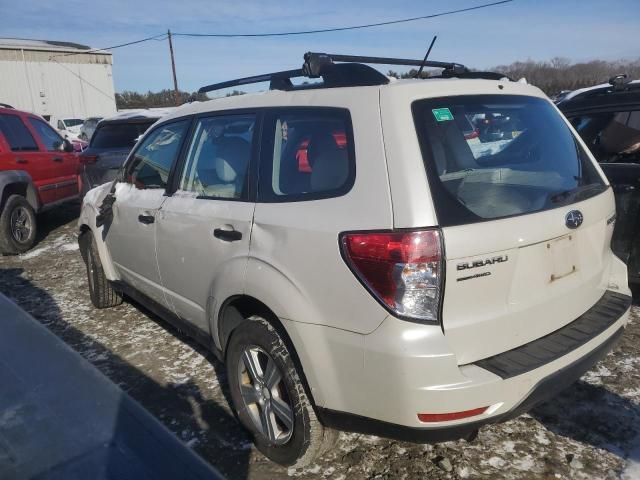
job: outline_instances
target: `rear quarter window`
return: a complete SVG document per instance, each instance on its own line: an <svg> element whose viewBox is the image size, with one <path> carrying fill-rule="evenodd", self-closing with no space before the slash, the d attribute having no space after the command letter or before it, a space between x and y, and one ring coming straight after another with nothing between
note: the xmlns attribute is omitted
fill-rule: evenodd
<svg viewBox="0 0 640 480"><path fill-rule="evenodd" d="M351 120L348 110L336 108L304 108L280 109L267 115L260 170L259 197L261 201L276 202L302 201L342 196L351 189L355 178L355 158Z"/></svg>
<svg viewBox="0 0 640 480"><path fill-rule="evenodd" d="M587 154L579 145L562 117L548 101L535 97L508 95L479 95L420 100L412 105L415 123L434 201L440 224L444 226L457 225L526 214L562 206L579 201L604 191L606 186Z"/></svg>

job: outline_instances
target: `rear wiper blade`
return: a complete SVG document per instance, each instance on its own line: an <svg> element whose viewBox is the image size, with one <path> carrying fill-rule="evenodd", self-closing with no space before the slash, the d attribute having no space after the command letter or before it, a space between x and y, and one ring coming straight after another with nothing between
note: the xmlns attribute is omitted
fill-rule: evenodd
<svg viewBox="0 0 640 480"><path fill-rule="evenodd" d="M590 184L588 185L580 186L573 189L560 192L550 196L549 200L553 203L567 202L572 202L584 199L602 192L606 190L607 186L603 184Z"/></svg>

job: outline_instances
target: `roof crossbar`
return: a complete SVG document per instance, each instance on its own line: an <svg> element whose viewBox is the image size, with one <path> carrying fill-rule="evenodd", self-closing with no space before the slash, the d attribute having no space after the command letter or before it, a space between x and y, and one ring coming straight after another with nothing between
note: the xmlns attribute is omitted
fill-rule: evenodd
<svg viewBox="0 0 640 480"><path fill-rule="evenodd" d="M202 87L199 89L198 93L204 93L216 90L238 86L257 83L282 79L288 79L305 76L302 69L298 69L294 70L290 70L264 74L253 76L217 83Z"/></svg>
<svg viewBox="0 0 640 480"><path fill-rule="evenodd" d="M389 79L378 71L364 64L382 64L387 65L422 66L443 69L443 76L462 76L470 72L464 65L452 62L430 61L382 57L358 56L309 52L304 55L304 63L301 69L282 71L247 77L213 84L200 88L198 93L204 93L227 88L269 81L271 90L292 90L298 88L323 88L352 86L381 85L389 83ZM310 87L311 86L296 87L291 83L291 79L300 77L315 78L323 77L323 85Z"/></svg>
<svg viewBox="0 0 640 480"><path fill-rule="evenodd" d="M425 62L419 59L406 59L386 57L376 57L318 53L314 52L310 52L305 55L305 66L313 64L314 57L318 58L327 57L330 61L337 62L350 62L372 64L415 66L419 67L424 64L425 67L440 68L458 73L466 72L467 68L463 65L452 62L445 62L428 60Z"/></svg>

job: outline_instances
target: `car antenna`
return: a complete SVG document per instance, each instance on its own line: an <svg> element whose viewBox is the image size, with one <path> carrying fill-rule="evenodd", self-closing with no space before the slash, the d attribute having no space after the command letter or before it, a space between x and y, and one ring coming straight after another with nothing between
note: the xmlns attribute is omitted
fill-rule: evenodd
<svg viewBox="0 0 640 480"><path fill-rule="evenodd" d="M433 46L437 38L436 34L433 38L431 43L428 49L421 65L418 71L414 76L414 78L419 78L423 70L427 60L429 56Z"/></svg>

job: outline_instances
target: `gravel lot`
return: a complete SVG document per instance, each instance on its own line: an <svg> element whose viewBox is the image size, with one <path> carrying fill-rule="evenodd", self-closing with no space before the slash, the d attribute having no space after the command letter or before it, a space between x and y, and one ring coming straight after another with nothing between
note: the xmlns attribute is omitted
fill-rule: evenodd
<svg viewBox="0 0 640 480"><path fill-rule="evenodd" d="M252 446L248 437L233 417L226 400L224 368L215 358L185 336L136 304L125 303L117 308L99 311L92 308L88 295L84 267L78 250L75 229L78 207L67 207L50 212L43 217L42 239L32 251L17 257L0 257L0 291L13 299L136 399L189 445L230 479L272 479L283 478L318 479L381 479L410 478L455 479L461 478L552 479L559 478L640 479L640 355L640 307L634 307L633 318L618 348L558 398L537 408L530 414L501 425L484 427L474 442L457 441L434 445L416 445L354 434L341 434L338 448L315 465L301 471L289 471L267 461Z"/></svg>

